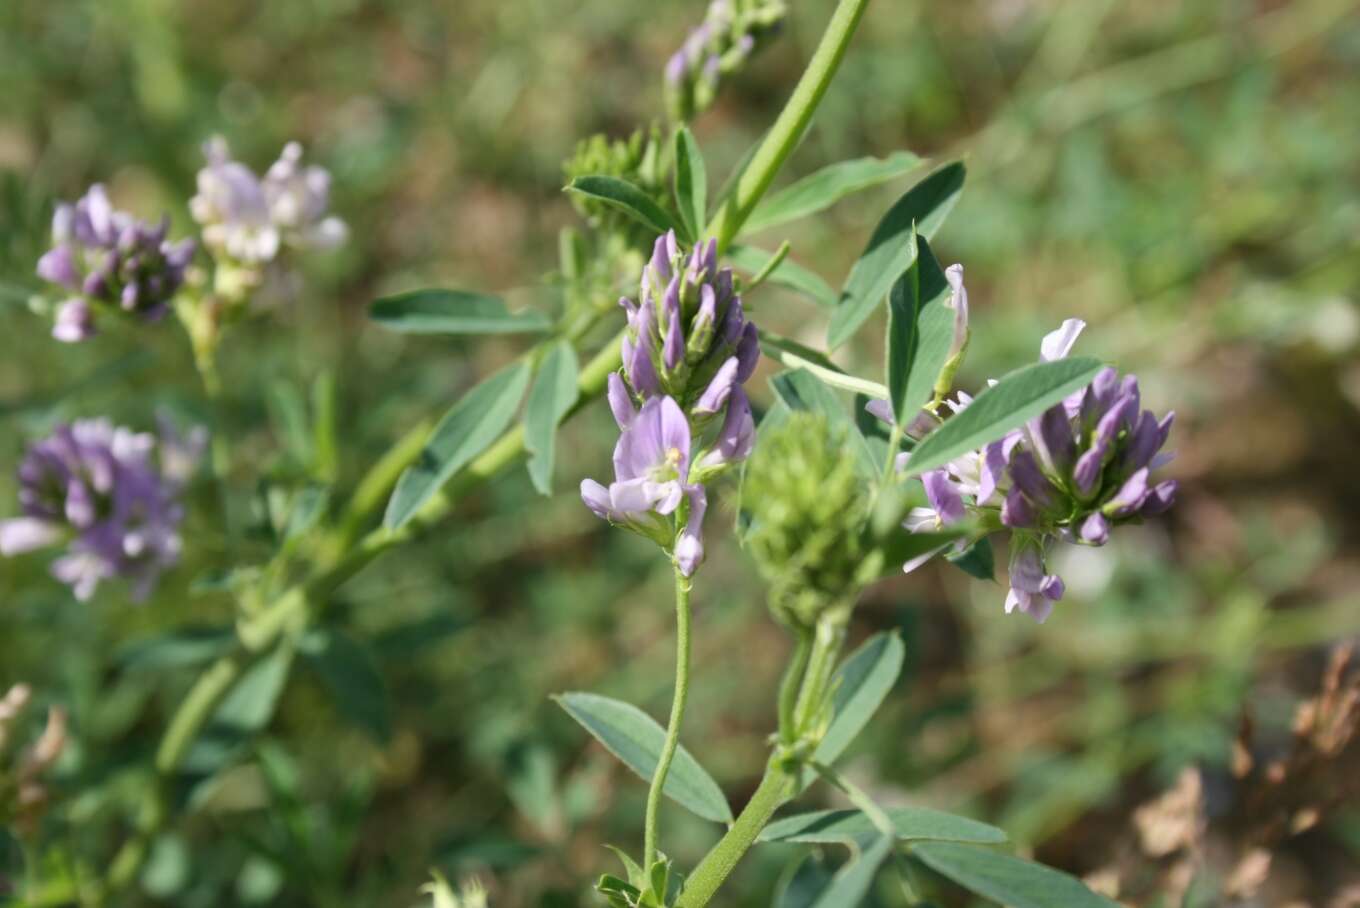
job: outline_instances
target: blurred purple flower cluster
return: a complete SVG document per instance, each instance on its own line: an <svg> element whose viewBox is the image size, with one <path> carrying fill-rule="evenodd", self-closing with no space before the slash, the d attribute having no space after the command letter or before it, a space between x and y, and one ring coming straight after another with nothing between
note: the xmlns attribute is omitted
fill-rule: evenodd
<svg viewBox="0 0 1360 908"><path fill-rule="evenodd" d="M691 575L703 558L701 527L707 503L704 483L748 457L755 440L754 420L743 384L754 370L759 357L757 330L746 318L730 269L717 269L714 240L685 254L672 231L657 239L652 256L642 274L639 301L620 300L628 315L628 331L622 343L623 373L608 376L608 401L622 434L614 453L615 481L607 487L587 478L580 487L584 501L599 517L641 533L669 548L674 542L674 555L684 575ZM677 534L670 517L679 511L680 528Z"/></svg>
<svg viewBox="0 0 1360 908"><path fill-rule="evenodd" d="M101 307L128 313L146 322L161 318L182 282L196 246L191 238L173 243L168 240L169 217L154 226L113 208L102 185L95 184L76 204L59 203L53 216L53 246L37 263L38 276L75 294L58 305L52 336L64 342L79 342L95 334L95 312Z"/></svg>
<svg viewBox="0 0 1360 908"><path fill-rule="evenodd" d="M206 431L197 428L183 437L163 425L161 438L117 427L103 418L60 425L46 438L31 445L18 470L21 516L0 521L0 555L9 556L64 542L67 550L52 565L53 576L70 586L78 599L88 600L102 581L120 577L132 581L135 599L147 596L161 572L176 562L182 546L178 530L182 517L179 494L195 467L206 443Z"/></svg>
<svg viewBox="0 0 1360 908"><path fill-rule="evenodd" d="M667 100L672 116L679 121L687 121L713 103L722 77L738 71L767 39L778 32L787 16L787 7L783 0L711 0L703 22L691 31L682 45L668 60L665 69Z"/></svg>
<svg viewBox="0 0 1360 908"><path fill-rule="evenodd" d="M262 179L245 165L233 159L225 140L217 136L203 146L207 165L197 174L197 193L189 202L192 217L201 225L204 244L215 255L245 266L262 266L275 260L283 248L308 249L330 249L342 244L347 235L347 226L337 217L328 214L331 175L318 165L303 166L301 145L290 141Z"/></svg>

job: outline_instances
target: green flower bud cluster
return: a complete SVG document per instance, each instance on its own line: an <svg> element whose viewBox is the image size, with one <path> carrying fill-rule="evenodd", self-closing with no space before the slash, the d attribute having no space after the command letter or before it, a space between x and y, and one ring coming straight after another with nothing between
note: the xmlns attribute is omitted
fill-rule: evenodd
<svg viewBox="0 0 1360 908"><path fill-rule="evenodd" d="M603 134L596 134L579 142L572 156L564 162L563 169L567 182L589 175L605 175L625 180L637 186L662 205L668 204L660 128L654 123L647 131L637 130L628 139L611 139ZM573 193L573 203L579 212L592 226L610 231L629 231L642 228L622 213L599 200Z"/></svg>
<svg viewBox="0 0 1360 908"><path fill-rule="evenodd" d="M811 627L823 612L850 601L859 587L860 568L865 557L864 528L869 499L868 489L856 471L854 456L842 433L833 432L822 414L795 412L771 431L764 432L746 469L741 502L752 518L744 541L770 588L770 606L777 618L795 627Z"/></svg>

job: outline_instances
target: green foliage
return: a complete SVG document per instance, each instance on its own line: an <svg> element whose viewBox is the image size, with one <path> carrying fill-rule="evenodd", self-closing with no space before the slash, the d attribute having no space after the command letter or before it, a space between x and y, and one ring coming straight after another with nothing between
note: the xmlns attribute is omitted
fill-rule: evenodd
<svg viewBox="0 0 1360 908"><path fill-rule="evenodd" d="M1036 863L987 849L945 842L928 842L912 846L910 854L927 866L968 890L998 903L1017 908L1049 908L1056 905L1074 908L1112 908L1116 903L1093 892L1075 877Z"/></svg>
<svg viewBox="0 0 1360 908"><path fill-rule="evenodd" d="M487 449L513 418L523 396L530 377L529 365L521 361L510 365L479 383L455 404L436 427L416 462L403 473L388 504L384 525L395 531L405 525L457 470Z"/></svg>
<svg viewBox="0 0 1360 908"><path fill-rule="evenodd" d="M525 446L529 454L528 471L535 488L544 495L551 495L551 484L556 448L557 427L579 397L577 381L579 366L577 355L568 341L558 341L551 346L539 367L527 399L525 410Z"/></svg>
<svg viewBox="0 0 1360 908"><path fill-rule="evenodd" d="M532 312L510 313L501 299L484 294L457 290L432 289L413 291L377 300L370 306L370 318L391 331L416 334L458 335L537 333L549 330L552 322L544 315Z"/></svg>
<svg viewBox="0 0 1360 908"><path fill-rule="evenodd" d="M554 696L559 705L619 759L644 780L650 780L656 767L665 736L664 729L638 708L626 703L598 695L580 692L571 692ZM677 752L664 786L663 793L702 818L717 822L731 823L732 814L719 786L682 745Z"/></svg>
<svg viewBox="0 0 1360 908"><path fill-rule="evenodd" d="M640 187L623 179L605 175L587 175L574 178L566 187L567 192L576 197L604 205L627 217L654 235L674 230L681 239L688 243L692 241L692 237L684 224L679 222Z"/></svg>
<svg viewBox="0 0 1360 908"><path fill-rule="evenodd" d="M785 818L768 825L760 836L760 841L773 842L783 841L812 844L852 844L872 840L877 832L875 825L864 813L853 810L823 810ZM984 823L929 808L904 807L886 809L885 812L891 821L898 841L947 841L980 844L1001 844L1008 839L1002 830Z"/></svg>
<svg viewBox="0 0 1360 908"><path fill-rule="evenodd" d="M853 267L842 290L828 333L828 345L832 350L849 340L888 294L891 288L914 263L917 250L913 235L932 239L959 199L966 171L962 163L956 162L938 169L905 193L879 221L863 253Z"/></svg>
<svg viewBox="0 0 1360 908"><path fill-rule="evenodd" d="M581 140L576 146L574 154L563 163L563 172L569 186L581 178L593 176L609 177L629 184L654 203L664 204L665 193L662 163L663 147L659 126L653 125L647 130L637 129L626 139L611 139L600 133ZM627 230L632 226L626 213L621 213L615 201L586 192L572 194L573 205L588 222L608 232Z"/></svg>
<svg viewBox="0 0 1360 908"><path fill-rule="evenodd" d="M884 158L866 157L832 164L765 198L748 219L742 232L755 233L815 214L847 197L909 173L923 164L923 160L910 152L898 151Z"/></svg>
<svg viewBox="0 0 1360 908"><path fill-rule="evenodd" d="M892 411L899 426L907 426L931 399L938 379L948 360L953 336L953 312L945 305L950 293L944 274L924 237L912 234L910 242L916 249L911 266L892 287L888 299L887 383Z"/></svg>
<svg viewBox="0 0 1360 908"><path fill-rule="evenodd" d="M900 675L905 657L905 647L897 634L881 633L873 636L847 657L835 673L830 687L831 695L830 721L820 739L813 756L814 761L828 766L835 763L870 722ZM804 788L814 775L811 770L804 770Z"/></svg>

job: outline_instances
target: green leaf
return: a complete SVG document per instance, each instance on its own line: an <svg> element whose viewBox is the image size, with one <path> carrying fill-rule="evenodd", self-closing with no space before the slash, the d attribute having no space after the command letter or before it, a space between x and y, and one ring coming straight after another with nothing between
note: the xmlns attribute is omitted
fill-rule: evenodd
<svg viewBox="0 0 1360 908"><path fill-rule="evenodd" d="M1060 871L1029 861L987 849L951 843L931 842L913 846L910 853L927 866L973 893L1013 908L1115 908L1116 903L1092 891L1076 878Z"/></svg>
<svg viewBox="0 0 1360 908"><path fill-rule="evenodd" d="M518 360L474 387L451 408L435 429L416 462L403 473L389 501L384 522L388 530L396 530L405 525L432 496L461 468L488 448L509 424L522 398L529 379L530 367L526 361Z"/></svg>
<svg viewBox="0 0 1360 908"><path fill-rule="evenodd" d="M576 178L567 186L566 190L599 200L619 210L644 226L659 234L674 229L683 240L691 243L692 237L683 224L679 224L644 191L632 183L612 176L602 175L589 175Z"/></svg>
<svg viewBox="0 0 1360 908"><path fill-rule="evenodd" d="M931 532L912 532L900 527L879 540L878 549L883 556L882 576L899 575L907 562L937 550L942 550L967 534L969 527L962 525L956 525Z"/></svg>
<svg viewBox="0 0 1360 908"><path fill-rule="evenodd" d="M782 841L804 843L856 843L874 836L877 832L870 818L859 810L822 810L785 818L772 823L762 831L758 840L769 842ZM996 844L1005 842L1008 838L1002 830L984 823L936 810L920 807L885 808L899 841L942 841Z"/></svg>
<svg viewBox="0 0 1360 908"><path fill-rule="evenodd" d="M946 304L951 292L945 276L925 238L913 235L910 240L916 247L915 261L893 286L889 295L889 322L887 348L887 379L890 402L898 426L907 426L932 398L936 381L948 360L953 338L954 313Z"/></svg>
<svg viewBox="0 0 1360 908"><path fill-rule="evenodd" d="M826 308L835 308L837 297L835 291L818 275L786 257L776 268L767 275L766 280L804 295L817 305ZM727 253L727 259L737 268L752 274L759 274L774 254L758 248L749 246L732 246Z"/></svg>
<svg viewBox="0 0 1360 908"><path fill-rule="evenodd" d="M451 335L477 335L546 332L552 327L551 319L545 314L530 311L512 314L500 298L480 293L447 289L424 289L382 298L370 305L370 318L387 329L401 333Z"/></svg>
<svg viewBox="0 0 1360 908"><path fill-rule="evenodd" d="M833 680L833 718L813 757L815 761L829 766L843 754L853 740L867 724L894 684L902 668L905 652L901 639L894 633L881 633L872 637L849 656L837 671ZM816 775L811 769L804 769L804 786Z"/></svg>
<svg viewBox="0 0 1360 908"><path fill-rule="evenodd" d="M535 488L543 495L550 495L557 427L578 398L578 378L579 364L576 352L567 340L556 341L543 360L528 396L525 412L525 448L529 452L528 471Z"/></svg>
<svg viewBox="0 0 1360 908"><path fill-rule="evenodd" d="M810 851L803 855L782 876L776 887L775 894L771 904L773 908L811 908L818 895L830 882L832 875L826 865L826 861L818 851Z"/></svg>
<svg viewBox="0 0 1360 908"><path fill-rule="evenodd" d="M391 722L386 685L372 655L367 648L350 636L332 628L318 628L307 633L300 643L299 649L309 666L315 671L330 694L339 713L372 736L380 743L386 743L391 737Z"/></svg>
<svg viewBox="0 0 1360 908"><path fill-rule="evenodd" d="M854 908L866 896L881 865L891 854L895 846L894 840L888 836L880 836L855 860L841 868L814 904L813 908Z"/></svg>
<svg viewBox="0 0 1360 908"><path fill-rule="evenodd" d="M654 773L665 738L665 731L657 722L635 706L603 696L581 692L569 692L553 697L567 712L610 751L643 779L649 781ZM677 751L663 789L664 794L702 818L721 823L731 823L733 819L729 806L718 785L682 745Z"/></svg>
<svg viewBox="0 0 1360 908"><path fill-rule="evenodd" d="M984 537L974 542L963 551L956 554L946 554L946 560L967 574L981 580L993 580L995 576L995 563L994 552L988 538Z"/></svg>
<svg viewBox="0 0 1360 908"><path fill-rule="evenodd" d="M892 206L876 227L865 250L853 267L843 289L829 328L828 345L833 350L849 339L872 313L899 278L913 264L916 248L910 241L913 228L918 236L933 237L958 199L964 181L965 169L961 162L954 162L936 171L905 194Z"/></svg>
<svg viewBox="0 0 1360 908"><path fill-rule="evenodd" d="M925 161L910 152L898 151L885 158L866 157L829 165L763 200L749 218L742 232L751 233L817 213L847 196L903 175L922 165Z"/></svg>
<svg viewBox="0 0 1360 908"><path fill-rule="evenodd" d="M821 352L790 339L766 330L761 330L759 337L762 353L792 370L805 370L831 387L879 398L887 398L887 388L879 383L848 374Z"/></svg>
<svg viewBox="0 0 1360 908"><path fill-rule="evenodd" d="M219 729L241 734L257 732L265 727L272 717L287 680L293 657L292 647L280 646L246 670L235 686L218 707L211 723Z"/></svg>
<svg viewBox="0 0 1360 908"><path fill-rule="evenodd" d="M699 237L706 223L707 181L705 165L700 149L688 127L680 126L675 135L674 191L678 209L690 236Z"/></svg>
<svg viewBox="0 0 1360 908"><path fill-rule="evenodd" d="M907 476L915 476L943 465L961 454L978 449L996 440L1090 383L1103 364L1093 358L1071 358L1032 364L1007 374L996 384L984 390L961 412L947 420L918 443L907 466Z"/></svg>
<svg viewBox="0 0 1360 908"><path fill-rule="evenodd" d="M845 432L846 442L854 447L857 459L857 465L861 474L869 478L876 476L882 465L876 462L870 449L841 399L833 389L811 372L801 368L796 370L782 372L771 378L770 385L779 399L792 411L818 412L826 416L829 427L834 431Z"/></svg>
<svg viewBox="0 0 1360 908"><path fill-rule="evenodd" d="M161 670L169 668L179 668L203 663L217 657L231 648L236 639L235 629L228 627L190 627L164 633L151 638L136 641L119 648L114 658L128 671Z"/></svg>

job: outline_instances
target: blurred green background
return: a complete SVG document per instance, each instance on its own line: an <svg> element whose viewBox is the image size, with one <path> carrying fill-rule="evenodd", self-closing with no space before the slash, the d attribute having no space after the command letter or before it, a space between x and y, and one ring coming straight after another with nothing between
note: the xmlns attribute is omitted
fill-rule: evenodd
<svg viewBox="0 0 1360 908"><path fill-rule="evenodd" d="M1294 703L1314 690L1327 645L1360 632L1360 308L1360 13L1349 0L1232 0L1117 4L1109 0L877 0L785 181L842 158L907 149L931 158L966 157L969 185L935 245L943 261L965 263L975 321L963 388L1034 358L1040 336L1068 316L1090 323L1077 349L1138 373L1154 410L1175 409L1181 500L1169 516L1060 563L1070 593L1045 627L1001 613L1005 589L941 566L878 586L854 617L854 637L895 626L908 641L908 670L847 766L884 803L926 803L989 819L1042 859L1080 874L1099 868L1131 812L1193 762L1222 773L1244 709L1266 741L1283 739ZM353 232L341 253L312 259L304 296L234 332L221 354L236 459L233 492L248 501L262 477L285 485L303 472L289 420L321 373L334 372L341 403L341 481L351 483L389 444L514 352L513 341L400 338L366 323L365 304L381 294L433 284L495 290L517 305L555 306L556 231L576 218L561 190L561 161L591 132L623 135L661 113L661 64L704 10L698 1L538 0L203 2L199 0L8 0L0 5L0 515L15 511L13 472L26 442L60 419L101 414L147 429L157 408L208 419L183 336L174 321L63 347L27 308L53 204L103 180L119 205L148 217L168 209L183 234L203 140L219 132L259 170L293 137L334 174L333 204ZM536 497L520 469L490 484L429 539L386 556L338 593L329 617L360 653L339 677L301 658L266 733L251 746L199 747L193 760L206 781L181 793L193 809L157 843L137 900L159 905L408 905L430 867L484 879L495 906L592 904L588 880L614 865L601 843L636 844L645 790L548 701L551 691L589 688L664 714L671 684L669 572L642 541L597 522L575 497L579 478L606 474L613 427L601 403L565 428L553 499ZM112 589L81 605L46 575L45 557L0 561L0 687L21 679L72 711L76 742L60 768L51 861L111 854L160 728L194 675L193 653L135 646L174 627L226 628L234 606L226 595L190 591L197 578L232 564L212 525L212 484L200 483L185 530L187 558L145 606ZM697 585L696 681L684 738L739 804L759 777L786 640L767 615L755 572L732 540L730 506L709 512L709 560ZM832 3L795 2L788 29L694 126L712 172L722 176L773 119L820 33ZM794 258L838 285L902 183L864 194L790 230ZM1325 900L1360 865L1360 813L1341 814L1283 854L1302 899ZM823 316L798 298L764 288L749 302L762 322L815 345ZM723 904L761 906L793 850L755 851ZM713 829L672 809L665 817L668 850L688 865L713 841ZM866 375L878 369L872 330L844 361ZM269 550L256 542L237 556L260 562Z"/></svg>

